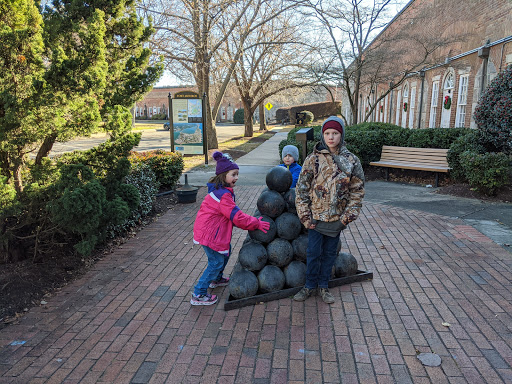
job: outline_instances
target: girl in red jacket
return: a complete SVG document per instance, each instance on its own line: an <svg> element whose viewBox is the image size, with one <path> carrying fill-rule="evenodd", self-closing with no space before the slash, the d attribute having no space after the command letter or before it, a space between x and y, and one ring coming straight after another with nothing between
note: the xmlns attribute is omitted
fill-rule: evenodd
<svg viewBox="0 0 512 384"><path fill-rule="evenodd" d="M217 161L216 176L212 177L207 184L208 192L203 201L197 214L193 229L194 243L202 245L208 259L208 265L195 287L190 301L192 305L210 305L216 303L218 299L216 295L208 294L207 289L228 285L229 278L223 277L223 272L228 261L231 249L230 243L232 234L233 225L245 230L261 230L266 233L269 228L270 224L252 216L243 213L235 203L233 188L238 178L239 168L229 155L214 151L213 158Z"/></svg>

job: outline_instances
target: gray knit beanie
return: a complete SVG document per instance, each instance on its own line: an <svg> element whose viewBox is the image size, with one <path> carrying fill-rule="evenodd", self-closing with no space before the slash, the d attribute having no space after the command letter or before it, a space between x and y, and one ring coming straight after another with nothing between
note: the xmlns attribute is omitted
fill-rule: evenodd
<svg viewBox="0 0 512 384"><path fill-rule="evenodd" d="M299 159L299 152L297 147L293 145L287 145L283 148L282 153L282 158L284 162L284 156L288 155L292 156L296 163Z"/></svg>

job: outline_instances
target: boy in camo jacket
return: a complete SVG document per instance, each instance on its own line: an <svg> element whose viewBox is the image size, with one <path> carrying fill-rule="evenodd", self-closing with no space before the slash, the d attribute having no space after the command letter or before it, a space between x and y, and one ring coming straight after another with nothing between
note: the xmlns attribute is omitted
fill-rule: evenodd
<svg viewBox="0 0 512 384"><path fill-rule="evenodd" d="M313 152L305 159L296 187L296 207L299 218L308 231L307 265L305 286L292 298L297 301L303 301L315 293L318 287L324 302L330 304L336 301L328 289L328 283L337 254L337 247L341 231L345 229L349 223L357 219L361 208L364 195L364 173L359 159L346 148L344 141L344 125L342 120L334 115L325 120L322 126L322 137L320 142L316 144Z"/></svg>

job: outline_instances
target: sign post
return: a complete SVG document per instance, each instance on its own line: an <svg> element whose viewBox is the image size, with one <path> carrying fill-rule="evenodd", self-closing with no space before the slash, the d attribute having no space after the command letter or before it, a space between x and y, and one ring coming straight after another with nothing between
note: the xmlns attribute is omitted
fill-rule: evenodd
<svg viewBox="0 0 512 384"><path fill-rule="evenodd" d="M206 94L201 98L198 93L189 91L177 92L172 98L169 94L169 115L171 138L171 151L175 151L185 155L192 155L205 154L205 158L207 162L206 129L206 116L205 112Z"/></svg>
<svg viewBox="0 0 512 384"><path fill-rule="evenodd" d="M169 124L170 140L171 152L174 152L174 141L173 128L172 130L173 125L173 121L172 104L172 96L170 92L169 91L168 98L168 114Z"/></svg>

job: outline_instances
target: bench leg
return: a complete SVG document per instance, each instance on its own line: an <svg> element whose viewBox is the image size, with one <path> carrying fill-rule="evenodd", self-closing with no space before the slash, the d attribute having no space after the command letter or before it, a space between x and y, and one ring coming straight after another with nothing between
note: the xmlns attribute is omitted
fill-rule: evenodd
<svg viewBox="0 0 512 384"><path fill-rule="evenodd" d="M436 189L438 186L439 178L439 174L437 171L435 174L435 185Z"/></svg>
<svg viewBox="0 0 512 384"><path fill-rule="evenodd" d="M389 179L389 169L387 166L385 169L386 179L387 182Z"/></svg>

